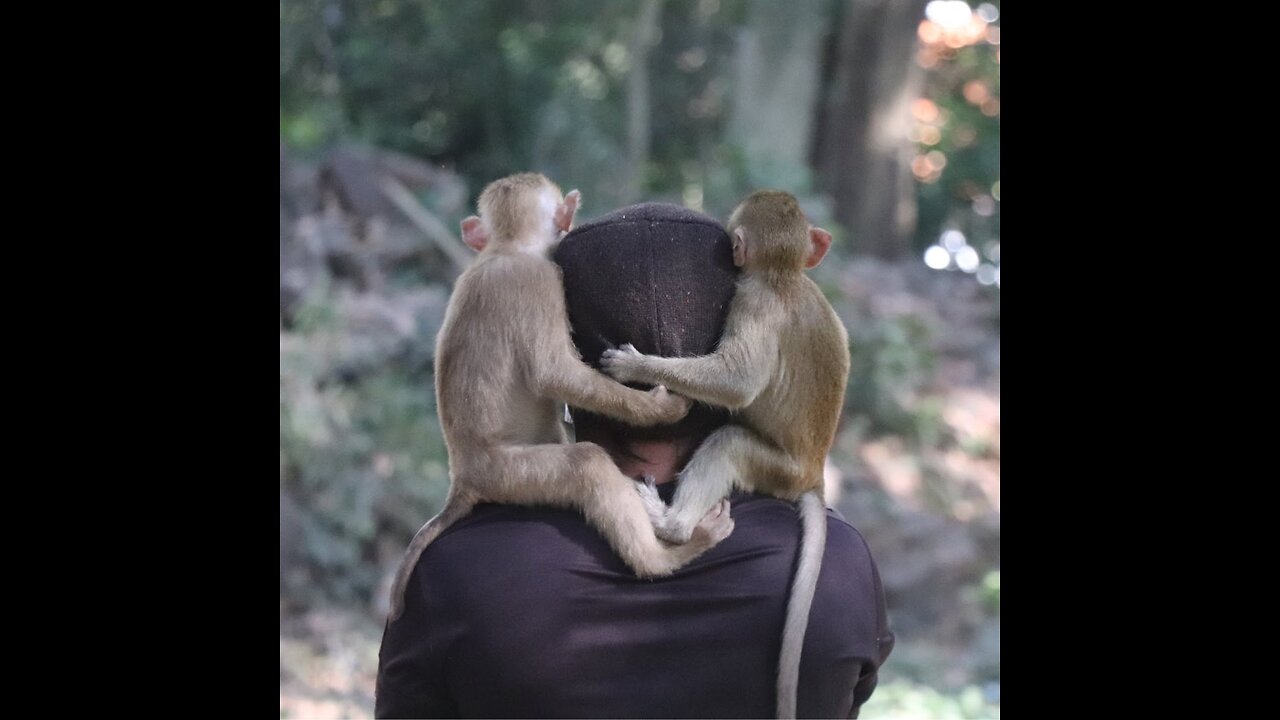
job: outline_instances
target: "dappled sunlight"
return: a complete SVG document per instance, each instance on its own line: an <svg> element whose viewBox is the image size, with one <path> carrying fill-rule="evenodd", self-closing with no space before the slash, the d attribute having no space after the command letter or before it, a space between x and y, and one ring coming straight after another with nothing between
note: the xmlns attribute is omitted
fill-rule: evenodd
<svg viewBox="0 0 1280 720"><path fill-rule="evenodd" d="M933 270L950 270L973 274L979 286L999 288L999 257L984 257L976 250L988 240L999 238L999 183L997 166L972 154L975 145L984 141L983 132L989 133L992 141L997 137L1000 112L999 81L999 9L987 2L974 7L963 0L934 0L926 5L926 17L919 22L916 63L929 74L928 97L916 98L911 107L914 125L908 135L917 148L909 167L916 180L924 186L938 185L947 193L967 199L967 214L956 204L942 217L943 234L961 229L973 236L973 248L945 247L946 258L933 245L923 252L924 265ZM991 182L990 192L981 189Z"/></svg>
<svg viewBox="0 0 1280 720"><path fill-rule="evenodd" d="M984 512L999 512L1000 487L999 438L999 400L994 391L961 386L947 394L940 403L944 431L951 439L951 447L923 452L908 446L902 437L893 435L878 439L862 441L857 447L857 460L863 465L860 474L875 484L902 506L915 511L942 512L962 521L967 521ZM926 475L938 478L933 485L925 482Z"/></svg>
<svg viewBox="0 0 1280 720"><path fill-rule="evenodd" d="M998 19L999 13L995 6L988 3L981 4L976 11L964 0L933 0L926 5L926 18L919 23L917 34L926 48L944 47L954 50L980 42L990 42L990 24ZM996 32L994 44L998 44L998 27Z"/></svg>

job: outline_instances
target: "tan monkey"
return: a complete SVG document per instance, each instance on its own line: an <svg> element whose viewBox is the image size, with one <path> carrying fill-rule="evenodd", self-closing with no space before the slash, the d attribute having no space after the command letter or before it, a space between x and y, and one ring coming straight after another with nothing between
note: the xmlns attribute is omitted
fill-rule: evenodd
<svg viewBox="0 0 1280 720"><path fill-rule="evenodd" d="M800 502L803 529L801 556L786 615L778 683L778 717L795 718L800 655L826 539L823 469L843 404L850 363L847 331L818 287L802 272L819 264L830 247L831 234L808 223L795 198L785 192L762 191L751 194L731 215L728 225L735 264L743 270L728 313L724 334L714 354L690 358L666 358L643 355L630 345L604 352L601 367L621 382L660 383L679 394L733 411L735 422L709 435L684 468L670 508L666 508L651 486L645 494L659 536L677 543L688 538L701 516L736 487Z"/></svg>
<svg viewBox="0 0 1280 720"><path fill-rule="evenodd" d="M480 216L467 217L461 224L464 242L481 254L456 281L437 340L435 363L437 407L449 458L451 483L444 509L417 532L405 554L391 590L391 621L403 613L405 589L422 550L444 530L482 501L578 508L628 565L641 577L666 576L729 535L733 527L726 502L711 509L687 543L672 545L657 538L641 494L600 446L586 442L569 444L558 411L560 402L640 426L675 423L687 413L691 403L659 386L648 392L628 388L584 364L572 342L559 269L548 255L572 224L580 196L576 190L562 198L559 187L540 174L524 173L494 181L483 190L478 201Z"/></svg>

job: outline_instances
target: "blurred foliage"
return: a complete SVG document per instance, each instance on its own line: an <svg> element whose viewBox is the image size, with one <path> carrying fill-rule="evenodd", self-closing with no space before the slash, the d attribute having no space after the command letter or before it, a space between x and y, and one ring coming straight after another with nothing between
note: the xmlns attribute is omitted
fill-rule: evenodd
<svg viewBox="0 0 1280 720"><path fill-rule="evenodd" d="M626 157L627 77L635 61L632 35L640 3L621 0L572 0L443 2L439 0L282 0L280 7L280 124L282 137L297 151L317 153L341 139L355 139L431 159L463 174L474 194L488 181L519 168L537 168L555 178L569 178L586 193L588 215L604 212L621 200L619 167ZM651 150L641 172L643 197L693 198L711 214L722 217L753 185L746 174L749 161L725 134L736 38L743 28L746 3L715 0L665 0L657 42L645 48L654 79L650 89ZM990 214L979 215L999 178L999 46L981 42L956 49L941 45L931 58L925 93L934 109L916 113L919 158L941 152L946 164L936 175L918 173L919 217L915 243L922 250L946 227L957 227L980 243L999 238L998 191Z"/></svg>
<svg viewBox="0 0 1280 720"><path fill-rule="evenodd" d="M927 173L917 185L918 211L917 243L920 250L938 239L944 229L954 228L963 232L971 245L980 248L1000 237L999 169L1000 151L999 116L984 114L983 104L988 112L999 103L999 46L981 44L964 47L941 59L927 76L925 96L936 106L936 119L923 123L920 117L935 118L928 105L918 105L916 135L935 143L917 142L919 157L938 150L945 158L945 169L935 177Z"/></svg>
<svg viewBox="0 0 1280 720"><path fill-rule="evenodd" d="M1000 572L996 570L990 573L984 578L982 586L984 601L991 612L998 614L1000 606Z"/></svg>
<svg viewBox="0 0 1280 720"><path fill-rule="evenodd" d="M553 2L386 0L371 3L281 0L281 135L294 149L314 153L346 138L425 157L457 169L476 194L484 184L517 168L537 168L554 178L569 178L586 192L589 212L607 212L619 196L617 165L625 150L625 82L632 64L630 35L639 3L616 0L560 0ZM727 66L739 3L673 0L663 3L661 38L649 62L664 78L652 88L653 106L677 110L653 112L652 151L642 173L645 195L678 195L693 175L728 207L741 192L729 179L738 163L731 149L722 143ZM700 157L723 169L713 177L702 178Z"/></svg>
<svg viewBox="0 0 1280 720"><path fill-rule="evenodd" d="M1000 714L998 690L994 689L986 694L978 686L969 686L956 693L943 693L927 686L904 681L880 683L869 701L861 708L860 717L882 720L999 720Z"/></svg>
<svg viewBox="0 0 1280 720"><path fill-rule="evenodd" d="M847 389L847 412L870 419L872 434L899 434L929 444L936 424L936 410L928 403L918 402L921 388L933 378L934 354L930 347L928 329L918 317L908 315L881 319L868 323L858 323L850 331L851 366L858 371L851 372Z"/></svg>
<svg viewBox="0 0 1280 720"><path fill-rule="evenodd" d="M309 605L328 600L346 604L366 604L374 592L385 569L374 541L389 534L398 541L409 536L442 505L448 483L447 458L436 415L432 374L405 352L351 378L343 369L350 354L345 345L350 329L331 300L310 301L299 314L297 332L288 334L281 346L281 416L280 428L282 491L305 503L299 515L300 540L295 572L282 578L292 600ZM420 333L420 344L433 340L434 327Z"/></svg>

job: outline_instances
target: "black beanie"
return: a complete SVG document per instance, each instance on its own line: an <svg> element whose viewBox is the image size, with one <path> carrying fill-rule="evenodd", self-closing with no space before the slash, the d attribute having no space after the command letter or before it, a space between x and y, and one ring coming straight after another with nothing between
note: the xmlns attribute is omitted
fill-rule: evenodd
<svg viewBox="0 0 1280 720"><path fill-rule="evenodd" d="M728 235L718 222L703 214L669 203L644 203L617 210L573 229L560 243L552 257L562 269L566 303L575 344L585 361L598 369L602 351L629 343L643 353L672 357L700 356L713 352L718 344L738 276ZM663 428L625 429L629 438L654 439L706 433L727 421L727 412L697 403L679 424ZM625 426L613 420L576 411L574 420L620 431Z"/></svg>

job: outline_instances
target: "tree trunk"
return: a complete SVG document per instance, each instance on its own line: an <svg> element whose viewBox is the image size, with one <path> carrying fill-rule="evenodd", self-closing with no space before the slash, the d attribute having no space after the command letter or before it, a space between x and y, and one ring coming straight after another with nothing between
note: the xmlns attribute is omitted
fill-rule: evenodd
<svg viewBox="0 0 1280 720"><path fill-rule="evenodd" d="M916 221L914 184L909 167L914 148L907 136L911 123L910 104L922 91L923 73L915 61L917 30L927 0L848 0L841 27L827 95L819 122L813 160L822 187L834 200L836 219L851 232L853 251L895 260L909 251Z"/></svg>
<svg viewBox="0 0 1280 720"><path fill-rule="evenodd" d="M769 187L797 193L806 193L812 189L808 161L821 69L823 41L830 23L828 0L794 0L790 3L771 0L751 0L745 24L740 32L735 52L733 106L728 130L730 139L742 149L747 160L747 182L753 188Z"/></svg>
<svg viewBox="0 0 1280 720"><path fill-rule="evenodd" d="M661 0L646 0L640 7L629 45L631 66L627 80L627 142L628 172L623 193L624 202L631 203L642 197L645 170L651 150L650 101L650 78L648 64L650 51L655 39L660 20Z"/></svg>

